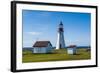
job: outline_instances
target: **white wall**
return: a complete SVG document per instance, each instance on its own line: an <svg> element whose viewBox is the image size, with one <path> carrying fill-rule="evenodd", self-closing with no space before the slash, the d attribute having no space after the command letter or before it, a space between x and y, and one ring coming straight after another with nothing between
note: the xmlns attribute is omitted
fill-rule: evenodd
<svg viewBox="0 0 100 73"><path fill-rule="evenodd" d="M33 52L34 53L47 53L47 47L34 47Z"/></svg>
<svg viewBox="0 0 100 73"><path fill-rule="evenodd" d="M8 70L10 70L10 1L12 0L0 0L0 73L12 73ZM33 72L36 73L95 73L93 72L98 73L100 72L100 67L99 67L97 68L86 68L82 69L84 68L78 69L73 69L57 70L47 71L43 71ZM99 5L99 9L100 7L100 0L32 0L35 1L39 1L43 2L41 1L50 2L67 3L76 4L74 3L82 4L97 5L95 4ZM99 52L99 63L100 61L100 46L99 44L99 50L98 48ZM100 8L99 10L99 17L100 15ZM28 73L34 73L32 72L25 72ZM99 41L100 44L100 39L98 39ZM100 34L99 32L99 36L100 38ZM100 32L100 27L99 30ZM99 65L100 66L100 62ZM99 19L100 21L100 18ZM100 22L99 23L100 25Z"/></svg>

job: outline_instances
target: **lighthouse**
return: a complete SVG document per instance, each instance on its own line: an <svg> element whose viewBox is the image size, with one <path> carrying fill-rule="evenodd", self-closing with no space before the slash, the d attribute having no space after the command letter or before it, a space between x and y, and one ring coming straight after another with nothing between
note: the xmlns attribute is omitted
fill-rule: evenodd
<svg viewBox="0 0 100 73"><path fill-rule="evenodd" d="M63 23L61 21L58 27L57 36L57 38L56 49L60 49L65 48L65 47L64 34Z"/></svg>

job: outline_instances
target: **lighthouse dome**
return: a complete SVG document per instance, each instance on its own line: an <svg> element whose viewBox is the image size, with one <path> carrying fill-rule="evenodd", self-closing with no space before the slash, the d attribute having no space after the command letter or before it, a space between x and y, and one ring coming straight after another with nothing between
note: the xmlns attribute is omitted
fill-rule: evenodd
<svg viewBox="0 0 100 73"><path fill-rule="evenodd" d="M59 28L63 28L63 25L62 20L59 25Z"/></svg>

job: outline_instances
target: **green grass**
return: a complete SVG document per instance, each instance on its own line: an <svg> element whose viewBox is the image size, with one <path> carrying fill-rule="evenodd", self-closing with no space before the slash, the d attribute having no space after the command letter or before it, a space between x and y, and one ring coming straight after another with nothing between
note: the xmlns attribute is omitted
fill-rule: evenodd
<svg viewBox="0 0 100 73"><path fill-rule="evenodd" d="M34 62L40 62L53 61L58 61L71 60L84 60L92 58L91 57L90 51L86 51L86 49L82 48L84 49L77 49L77 54L75 55L71 55L67 54L67 53L66 49L55 50L51 52L53 53L49 54L51 53L47 54L34 54L30 51L26 51L28 50L24 51L23 52L23 56L22 61L23 63Z"/></svg>

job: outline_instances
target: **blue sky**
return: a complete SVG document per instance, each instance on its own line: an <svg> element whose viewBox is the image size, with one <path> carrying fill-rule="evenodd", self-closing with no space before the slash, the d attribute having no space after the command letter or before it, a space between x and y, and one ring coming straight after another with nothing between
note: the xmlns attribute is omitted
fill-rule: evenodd
<svg viewBox="0 0 100 73"><path fill-rule="evenodd" d="M64 27L64 37L66 46L75 44L73 45L84 46L89 46L91 41L90 38L91 30L90 32L91 28L90 29L91 25L91 15L90 13L86 13L72 12L57 12L47 11L43 11L27 10L23 10L22 14L23 24L23 47L32 47L33 44L37 41L42 41L47 40L51 42L54 47L56 45L57 37L57 30L58 26L62 20L62 22Z"/></svg>

